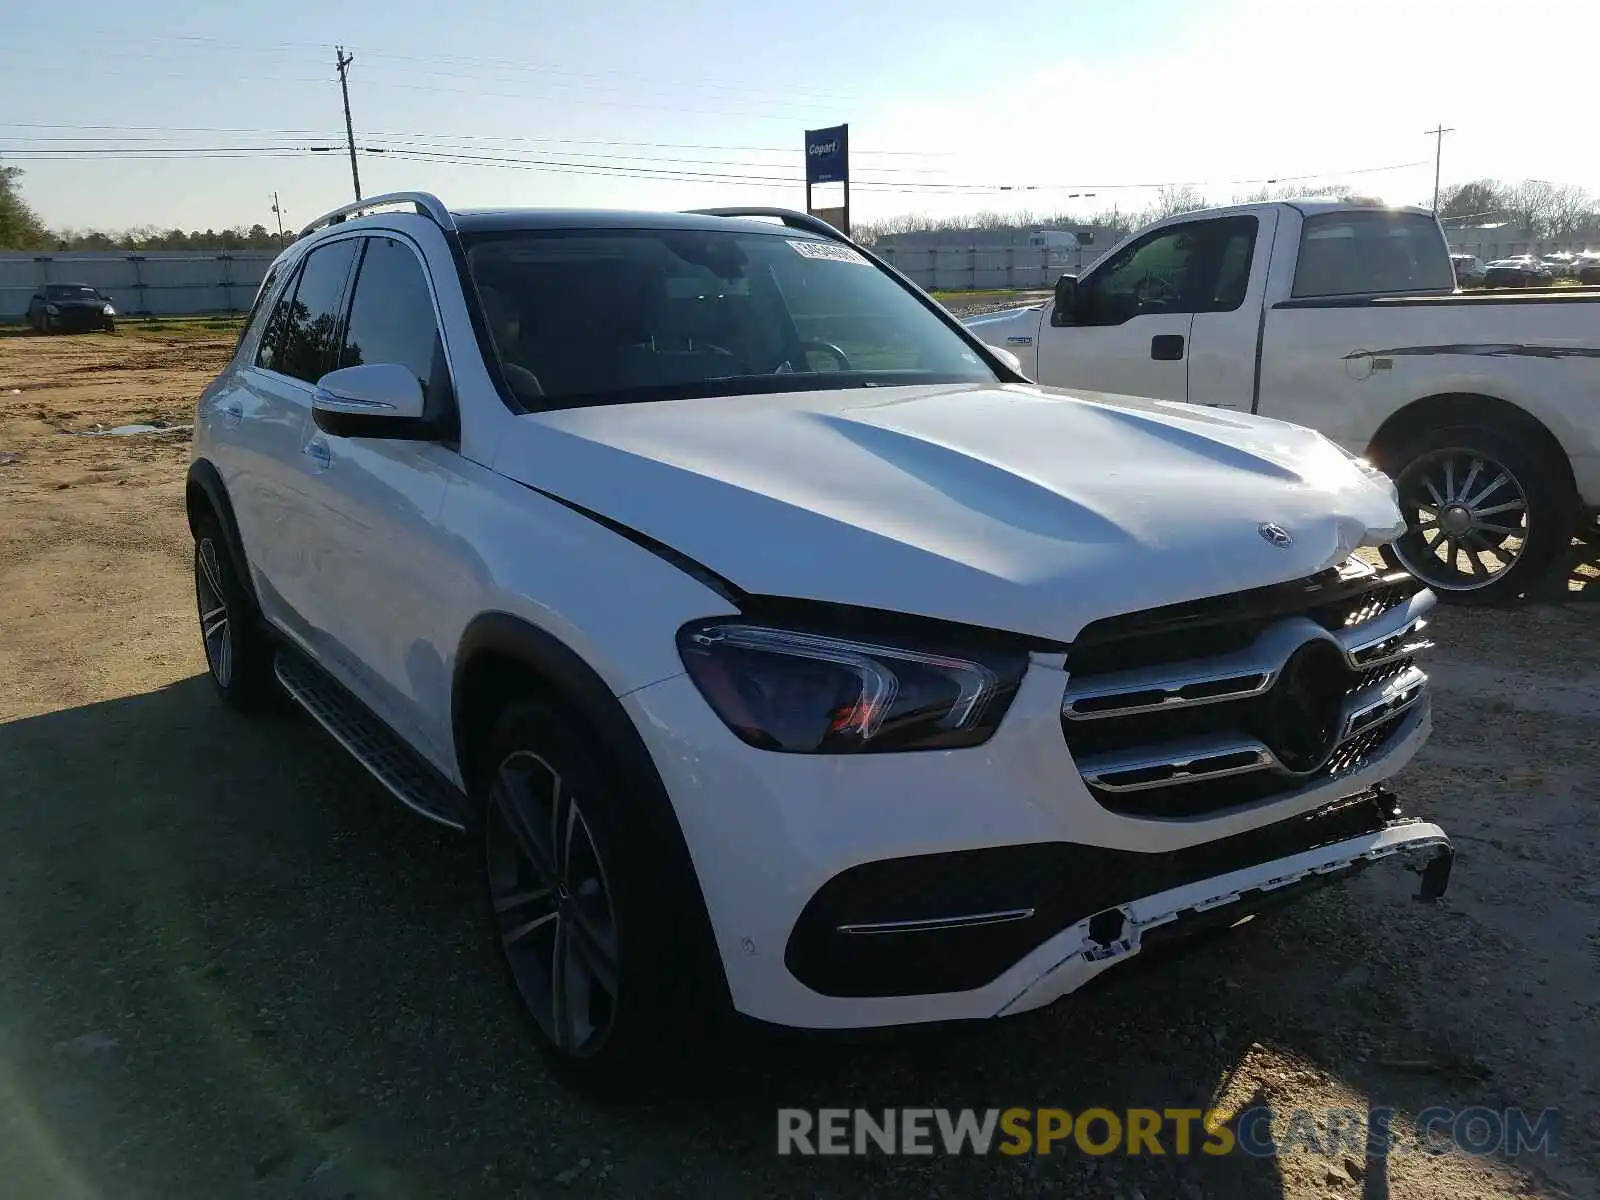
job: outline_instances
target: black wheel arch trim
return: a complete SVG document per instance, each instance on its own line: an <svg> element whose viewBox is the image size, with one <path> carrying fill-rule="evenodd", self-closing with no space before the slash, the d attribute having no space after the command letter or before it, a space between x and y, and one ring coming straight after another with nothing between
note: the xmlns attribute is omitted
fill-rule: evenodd
<svg viewBox="0 0 1600 1200"><path fill-rule="evenodd" d="M1419 435L1441 427L1487 429L1530 438L1546 451L1553 454L1562 476L1560 482L1562 489L1571 493L1576 504L1577 488L1569 457L1559 437L1540 419L1521 405L1486 393L1472 392L1434 393L1415 399L1394 412L1380 426L1368 443L1367 458L1393 475L1398 465L1387 461Z"/></svg>
<svg viewBox="0 0 1600 1200"><path fill-rule="evenodd" d="M714 1002L726 1008L730 1003L725 971L702 890L677 814L651 754L615 693L583 658L553 634L509 612L487 612L471 620L459 642L452 677L451 715L454 750L468 797L473 797L475 766L468 751L477 743L467 726L468 708L465 686L473 661L485 653L513 662L553 688L595 735L610 755L610 764L628 783L630 796L651 836L676 850L688 911L685 915L694 925L696 956L703 960L706 984L714 990Z"/></svg>
<svg viewBox="0 0 1600 1200"><path fill-rule="evenodd" d="M206 502L221 524L227 545L227 550L237 578L259 613L260 605L229 495L218 470L208 459L197 459L190 465L186 479L186 517L192 534L197 533L199 514L195 501L196 490L204 495Z"/></svg>

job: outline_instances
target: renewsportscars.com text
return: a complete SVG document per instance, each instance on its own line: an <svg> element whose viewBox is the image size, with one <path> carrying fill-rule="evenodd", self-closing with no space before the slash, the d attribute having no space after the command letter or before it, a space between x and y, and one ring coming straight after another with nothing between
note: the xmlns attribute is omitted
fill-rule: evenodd
<svg viewBox="0 0 1600 1200"><path fill-rule="evenodd" d="M1408 1136L1395 1132L1397 1112L1391 1109L1275 1110L1262 1106L1238 1110L1089 1108L1076 1113L1061 1108L955 1109L942 1108L778 1110L777 1147L779 1155L1017 1155L1062 1153L1148 1155L1274 1157L1292 1151L1371 1158L1411 1153L1489 1155L1558 1154L1561 1111L1434 1106L1417 1111ZM1275 1122L1283 1131L1274 1137Z"/></svg>

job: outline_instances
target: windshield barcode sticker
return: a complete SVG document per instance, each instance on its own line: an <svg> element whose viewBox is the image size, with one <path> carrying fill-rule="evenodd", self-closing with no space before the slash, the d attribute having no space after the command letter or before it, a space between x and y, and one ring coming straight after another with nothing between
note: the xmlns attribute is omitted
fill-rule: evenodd
<svg viewBox="0 0 1600 1200"><path fill-rule="evenodd" d="M791 239L788 243L802 256L810 259L835 261L864 266L870 265L867 259L850 247L830 242Z"/></svg>

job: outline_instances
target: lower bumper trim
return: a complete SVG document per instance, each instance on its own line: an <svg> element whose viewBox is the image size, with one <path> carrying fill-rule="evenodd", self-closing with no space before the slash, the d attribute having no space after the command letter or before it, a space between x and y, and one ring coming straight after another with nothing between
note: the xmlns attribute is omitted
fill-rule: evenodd
<svg viewBox="0 0 1600 1200"><path fill-rule="evenodd" d="M1148 853L1062 842L990 847L868 862L844 871L819 887L798 918L785 949L785 964L795 979L821 996L857 998L924 995L969 991L992 983L1065 930L1137 900L1403 824L1393 795L1374 787L1302 815L1174 852ZM1116 941L1114 924L1102 940Z"/></svg>
<svg viewBox="0 0 1600 1200"><path fill-rule="evenodd" d="M1082 986L1115 960L1135 954L1147 945L1223 920L1234 921L1275 896L1351 875L1382 859L1400 857L1416 863L1422 878L1416 898L1437 901L1447 887L1454 851L1442 829L1430 823L1411 821L1392 825L1378 832L1147 897L1118 907L1126 922L1122 938L1106 946L1094 938L1087 920L1052 941L1064 951L995 1015L1009 1015L1040 1007Z"/></svg>

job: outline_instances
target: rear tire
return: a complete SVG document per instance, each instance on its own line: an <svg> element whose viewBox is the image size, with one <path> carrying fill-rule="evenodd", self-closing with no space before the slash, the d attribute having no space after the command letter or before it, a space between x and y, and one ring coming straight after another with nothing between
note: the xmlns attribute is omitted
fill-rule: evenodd
<svg viewBox="0 0 1600 1200"><path fill-rule="evenodd" d="M1408 532L1381 551L1386 561L1422 579L1444 603L1475 605L1500 604L1526 594L1537 584L1554 559L1571 544L1579 504L1565 465L1523 432L1506 427L1460 426L1428 431L1396 453L1380 455L1396 483Z"/></svg>
<svg viewBox="0 0 1600 1200"><path fill-rule="evenodd" d="M208 512L196 522L194 567L197 607L209 678L223 702L238 711L252 713L263 711L275 702L278 695L273 667L274 648L264 632L254 601L238 579L224 530L215 515Z"/></svg>
<svg viewBox="0 0 1600 1200"><path fill-rule="evenodd" d="M635 1096L656 1081L670 1082L670 1069L686 1049L701 1050L715 1010L707 1001L690 923L680 918L699 897L686 895L684 871L692 881L692 866L650 833L636 798L597 739L561 705L531 698L510 703L495 722L478 765L475 797L481 801L483 862L489 925L508 983L539 1051L557 1078L579 1091Z"/></svg>

